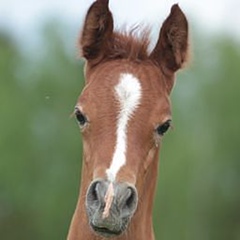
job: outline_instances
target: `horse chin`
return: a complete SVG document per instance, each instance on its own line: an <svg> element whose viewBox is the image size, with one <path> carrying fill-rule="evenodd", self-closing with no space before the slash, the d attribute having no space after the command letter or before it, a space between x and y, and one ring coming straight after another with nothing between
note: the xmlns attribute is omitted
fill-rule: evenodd
<svg viewBox="0 0 240 240"><path fill-rule="evenodd" d="M91 223L91 228L93 229L96 234L106 238L110 238L119 236L120 235L124 232L124 229L118 230L111 230L105 227L99 227L92 224Z"/></svg>
<svg viewBox="0 0 240 240"><path fill-rule="evenodd" d="M115 219L109 219L109 218L105 220L104 219L96 221L95 219L91 221L90 219L90 225L92 229L97 235L107 238L111 238L116 237L122 234L126 231L130 219L127 218L119 220Z"/></svg>

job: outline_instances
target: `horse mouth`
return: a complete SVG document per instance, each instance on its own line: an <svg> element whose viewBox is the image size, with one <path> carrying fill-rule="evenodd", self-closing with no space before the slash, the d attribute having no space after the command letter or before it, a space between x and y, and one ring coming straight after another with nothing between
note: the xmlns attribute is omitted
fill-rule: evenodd
<svg viewBox="0 0 240 240"><path fill-rule="evenodd" d="M92 222L91 225L92 228L96 233L105 237L111 237L118 236L123 232L120 230L112 230L105 227L101 227L95 226Z"/></svg>

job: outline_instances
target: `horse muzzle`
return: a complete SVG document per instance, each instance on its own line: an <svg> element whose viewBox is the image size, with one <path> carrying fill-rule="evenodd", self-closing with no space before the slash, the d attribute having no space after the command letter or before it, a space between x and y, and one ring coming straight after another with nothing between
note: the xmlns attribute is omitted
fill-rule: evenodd
<svg viewBox="0 0 240 240"><path fill-rule="evenodd" d="M134 186L127 183L117 183L115 182L111 183L106 180L94 180L90 185L87 191L86 200L86 208L89 222L91 227L96 233L105 237L113 237L119 235L125 231L129 223L131 218L135 212L137 207L138 200L138 196L136 188Z"/></svg>

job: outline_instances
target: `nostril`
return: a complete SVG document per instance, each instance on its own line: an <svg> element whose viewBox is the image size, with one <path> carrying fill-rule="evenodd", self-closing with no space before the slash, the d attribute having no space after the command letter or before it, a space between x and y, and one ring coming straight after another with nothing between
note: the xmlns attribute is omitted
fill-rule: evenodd
<svg viewBox="0 0 240 240"><path fill-rule="evenodd" d="M89 188L87 195L87 201L90 202L94 202L99 200L98 191L99 183L100 185L99 181L95 181L97 182L93 182Z"/></svg>
<svg viewBox="0 0 240 240"><path fill-rule="evenodd" d="M126 203L127 207L132 208L130 207L134 204L135 194L135 193L132 188L128 187L127 192L128 190L127 200L126 198Z"/></svg>
<svg viewBox="0 0 240 240"><path fill-rule="evenodd" d="M135 189L131 187L128 187L127 190L126 201L125 199L126 203L125 201L125 207L130 210L134 211L136 207L137 203L137 193Z"/></svg>
<svg viewBox="0 0 240 240"><path fill-rule="evenodd" d="M92 189L92 199L93 201L97 201L98 200L97 187L99 185L98 181L97 183L95 183Z"/></svg>
<svg viewBox="0 0 240 240"><path fill-rule="evenodd" d="M87 211L88 217L92 220L93 215L98 217L105 203L104 198L106 191L106 187L107 185L105 181L101 180L96 180L92 182L91 182L88 188L86 196L85 205Z"/></svg>

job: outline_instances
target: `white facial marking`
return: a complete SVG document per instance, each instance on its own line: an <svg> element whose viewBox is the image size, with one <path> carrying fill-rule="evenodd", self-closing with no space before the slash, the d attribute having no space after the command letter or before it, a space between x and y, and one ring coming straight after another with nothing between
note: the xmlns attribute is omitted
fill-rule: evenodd
<svg viewBox="0 0 240 240"><path fill-rule="evenodd" d="M126 162L127 138L127 130L128 122L134 112L140 104L141 94L141 86L139 81L136 77L129 73L125 73L120 75L119 83L115 87L116 97L120 104L120 109L118 117L117 125L116 138L116 144L115 149L110 167L106 170L107 176L109 181L113 182L115 179L117 174L120 169Z"/></svg>

